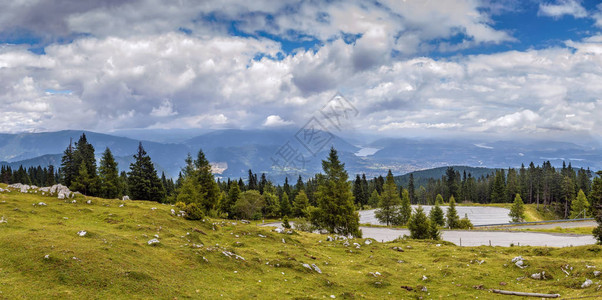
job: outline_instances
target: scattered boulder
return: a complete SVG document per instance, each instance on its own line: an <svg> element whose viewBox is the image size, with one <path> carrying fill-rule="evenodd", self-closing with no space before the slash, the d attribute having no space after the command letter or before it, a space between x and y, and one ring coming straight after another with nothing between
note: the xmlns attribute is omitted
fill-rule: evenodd
<svg viewBox="0 0 602 300"><path fill-rule="evenodd" d="M0 219L0 223L7 223L7 220L4 219L4 217L3 215Z"/></svg>
<svg viewBox="0 0 602 300"><path fill-rule="evenodd" d="M522 269L522 268L526 268L526 265L524 265L524 258L523 260L522 256L516 256L518 257L514 257L511 262L515 264L518 267Z"/></svg>
<svg viewBox="0 0 602 300"><path fill-rule="evenodd" d="M601 274L601 271L594 271L593 274L596 278L597 277Z"/></svg>
<svg viewBox="0 0 602 300"><path fill-rule="evenodd" d="M267 237L265 235L259 234L258 235L259 237L263 238Z"/></svg>
<svg viewBox="0 0 602 300"><path fill-rule="evenodd" d="M48 253L47 255L44 256L44 259L48 259L46 260L50 259L50 257Z"/></svg>
<svg viewBox="0 0 602 300"><path fill-rule="evenodd" d="M272 231L278 232L276 233L280 233L284 232L284 229L280 228L276 228Z"/></svg>
<svg viewBox="0 0 602 300"><path fill-rule="evenodd" d="M331 236L327 236L326 240L329 241L333 241L333 238Z"/></svg>
<svg viewBox="0 0 602 300"><path fill-rule="evenodd" d="M370 245L373 241L370 239L366 239L364 243L367 245Z"/></svg>
<svg viewBox="0 0 602 300"><path fill-rule="evenodd" d="M320 268L315 264L310 265L312 266L312 267L317 273L322 274L322 272Z"/></svg>
<svg viewBox="0 0 602 300"><path fill-rule="evenodd" d="M57 197L59 199L65 199L65 194L64 194L61 192L60 192Z"/></svg>
<svg viewBox="0 0 602 300"><path fill-rule="evenodd" d="M581 288L586 288L592 285L593 283L593 281L589 279L586 279L584 283L581 286Z"/></svg>
<svg viewBox="0 0 602 300"><path fill-rule="evenodd" d="M123 201L128 200L130 200L129 196L126 195L122 197L122 199Z"/></svg>
<svg viewBox="0 0 602 300"><path fill-rule="evenodd" d="M83 230L79 231L76 233L81 237L85 236L87 233L87 231Z"/></svg>
<svg viewBox="0 0 602 300"><path fill-rule="evenodd" d="M41 206L47 206L47 204L43 202L40 202L36 205Z"/></svg>
<svg viewBox="0 0 602 300"><path fill-rule="evenodd" d="M302 263L302 266L308 269L313 271L312 267L308 264L306 263Z"/></svg>
<svg viewBox="0 0 602 300"><path fill-rule="evenodd" d="M87 200L86 203L88 204L92 204L92 201L91 200Z"/></svg>
<svg viewBox="0 0 602 300"><path fill-rule="evenodd" d="M542 273L535 273L531 275L531 278L537 280L544 280L546 279L545 275L545 271L540 272Z"/></svg>
<svg viewBox="0 0 602 300"><path fill-rule="evenodd" d="M156 238L154 238L150 240L146 243L149 245L153 245L158 244L161 242Z"/></svg>
<svg viewBox="0 0 602 300"><path fill-rule="evenodd" d="M424 275L423 274L422 279L423 281L428 280L428 277Z"/></svg>
<svg viewBox="0 0 602 300"><path fill-rule="evenodd" d="M345 241L343 244L343 246L348 247L350 245L348 241Z"/></svg>

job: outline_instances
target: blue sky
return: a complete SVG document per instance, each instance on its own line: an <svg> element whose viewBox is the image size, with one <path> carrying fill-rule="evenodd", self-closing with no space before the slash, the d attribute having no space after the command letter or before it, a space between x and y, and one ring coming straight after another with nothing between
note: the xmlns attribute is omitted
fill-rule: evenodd
<svg viewBox="0 0 602 300"><path fill-rule="evenodd" d="M294 128L302 125L334 95L340 90L361 112L348 130L376 136L443 136L458 135L500 138L511 136L564 138L599 137L602 101L598 84L602 78L602 7L595 1L562 0L536 1L503 0L407 1L386 0L372 1L186 1L158 3L148 0L125 1L117 0L74 3L66 0L36 1L13 1L0 4L0 75L0 132L9 132L84 129L108 132L126 129L143 129Z"/></svg>

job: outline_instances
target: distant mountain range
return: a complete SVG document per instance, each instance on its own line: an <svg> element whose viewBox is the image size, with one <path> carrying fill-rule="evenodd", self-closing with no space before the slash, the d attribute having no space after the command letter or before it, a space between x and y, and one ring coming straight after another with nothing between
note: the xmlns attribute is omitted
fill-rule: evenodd
<svg viewBox="0 0 602 300"><path fill-rule="evenodd" d="M170 143L159 137L151 141L132 138L136 132L127 132L128 137L84 131L69 130L54 132L10 134L0 134L0 164L15 166L60 165L61 157L71 138L75 142L82 133L86 134L89 142L95 147L97 158L108 146L116 157L121 170L128 170L140 140L159 171L165 172L167 176L176 177L183 166L185 157L189 152L194 158L199 149L203 149L207 157L214 165L217 176L236 178L241 177L246 178L249 168L258 174L265 173L274 180L280 182L287 176L293 182L299 174L305 178L321 171L321 160L326 157L331 146L336 148L350 175L365 173L369 178L385 174L389 168L396 174L405 174L409 172L453 165L494 168L519 167L523 162L526 166L531 160L537 164L549 159L556 166L562 165L562 161L571 162L574 167L589 167L595 170L602 169L602 152L598 148L563 142L545 141L500 141L487 143L458 139L380 139L363 145L360 139L350 139L351 143L335 135L329 135L312 145L303 140L307 135L291 130L242 130L228 129L208 132L190 138L191 132L177 132ZM301 172L282 173L275 162L287 158L301 168ZM146 133L139 136L150 138L152 134ZM471 173L477 177L477 168ZM162 136L168 136L168 132L161 132Z"/></svg>

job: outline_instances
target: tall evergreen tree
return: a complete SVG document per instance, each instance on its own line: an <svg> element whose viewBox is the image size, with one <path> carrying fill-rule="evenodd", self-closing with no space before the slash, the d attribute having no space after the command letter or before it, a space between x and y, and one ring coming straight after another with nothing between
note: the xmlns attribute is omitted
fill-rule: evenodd
<svg viewBox="0 0 602 300"><path fill-rule="evenodd" d="M196 177L200 186L201 202L202 207L207 213L214 209L218 203L220 196L220 192L219 187L216 182L213 175L211 170L211 166L205 156L202 150L199 150L197 157L194 163L196 168L195 171L197 173Z"/></svg>
<svg viewBox="0 0 602 300"><path fill-rule="evenodd" d="M459 217L457 213L456 207L456 203L454 197L452 196L449 201L449 207L448 207L446 216L448 228L453 229L458 228L459 222Z"/></svg>
<svg viewBox="0 0 602 300"><path fill-rule="evenodd" d="M578 196L572 201L570 219L580 218L587 218L588 216L589 203L585 194L583 190L579 190L578 195Z"/></svg>
<svg viewBox="0 0 602 300"><path fill-rule="evenodd" d="M513 223L521 222L521 221L525 219L524 210L524 204L520 195L519 193L515 194L515 198L510 210L509 215L511 218Z"/></svg>
<svg viewBox="0 0 602 300"><path fill-rule="evenodd" d="M375 216L381 223L385 223L387 226L391 224L400 222L398 215L399 214L398 207L401 203L401 199L399 197L397 193L397 187L394 180L391 170L389 170L386 179L380 201L379 205L379 209L375 211Z"/></svg>
<svg viewBox="0 0 602 300"><path fill-rule="evenodd" d="M414 183L414 177L413 173L410 173L409 178L408 187L407 191L408 190L410 201L412 203L417 203L416 194Z"/></svg>
<svg viewBox="0 0 602 300"><path fill-rule="evenodd" d="M141 143L140 142L137 153L133 156L135 160L134 162L130 164L130 171L128 175L128 186L131 199L142 200L146 200L162 202L165 198L165 192L150 157L148 156Z"/></svg>
<svg viewBox="0 0 602 300"><path fill-rule="evenodd" d="M401 205L399 208L399 214L398 212L399 218L399 224L404 225L409 221L412 213L412 210L408 190L403 189L401 193L402 194L401 201Z"/></svg>
<svg viewBox="0 0 602 300"><path fill-rule="evenodd" d="M100 195L105 198L109 198L110 199L118 197L122 192L120 188L118 165L115 160L108 146L103 153L100 161L99 170L99 176L101 184L101 191Z"/></svg>
<svg viewBox="0 0 602 300"><path fill-rule="evenodd" d="M238 184L231 184L228 193L228 195L221 201L220 206L220 211L227 214L230 219L234 216L234 205L236 204L240 197L241 192L239 187Z"/></svg>
<svg viewBox="0 0 602 300"><path fill-rule="evenodd" d="M70 141L69 145L66 148L62 157L61 171L62 175L63 182L62 183L66 186L71 186L72 182L77 175L79 170L79 166L75 165L72 142Z"/></svg>
<svg viewBox="0 0 602 300"><path fill-rule="evenodd" d="M307 209L309 205L309 201L307 196L304 190L301 190L296 196L294 200L293 211L293 216L298 217L303 217L303 218L307 217Z"/></svg>
<svg viewBox="0 0 602 300"><path fill-rule="evenodd" d="M430 211L429 215L431 222L439 226L444 226L445 224L445 218L443 210L441 208L437 202Z"/></svg>
<svg viewBox="0 0 602 300"><path fill-rule="evenodd" d="M318 205L318 209L315 216L312 216L312 222L320 228L325 228L330 232L345 235L349 235L357 237L361 237L361 232L359 229L359 216L354 207L350 183L348 181L348 175L344 168L344 164L339 161L337 151L333 148L331 148L328 158L322 161L322 165L324 172L324 178L320 180L316 194Z"/></svg>
<svg viewBox="0 0 602 300"><path fill-rule="evenodd" d="M408 222L408 230L409 228L411 238L416 239L427 239L431 238L430 229L430 222L423 210L422 206L419 205L415 210Z"/></svg>
<svg viewBox="0 0 602 300"><path fill-rule="evenodd" d="M285 191L282 195L282 197L280 203L280 212L282 217L291 215L292 207L291 209L291 204L287 193Z"/></svg>
<svg viewBox="0 0 602 300"><path fill-rule="evenodd" d="M55 184L56 184L55 171L53 164L48 166L47 174L45 182L46 187L47 186L51 186Z"/></svg>

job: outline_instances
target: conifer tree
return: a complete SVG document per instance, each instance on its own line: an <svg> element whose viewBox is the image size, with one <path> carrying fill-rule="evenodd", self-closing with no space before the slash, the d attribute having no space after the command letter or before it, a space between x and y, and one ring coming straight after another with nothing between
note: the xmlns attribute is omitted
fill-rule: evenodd
<svg viewBox="0 0 602 300"><path fill-rule="evenodd" d="M150 157L148 156L141 143L139 143L138 151L134 156L135 161L130 164L130 171L128 175L128 186L131 199L156 201L160 202L164 200L165 196L165 192Z"/></svg>
<svg viewBox="0 0 602 300"><path fill-rule="evenodd" d="M449 207L448 207L446 216L447 222L447 227L451 229L458 228L459 218L456 208L456 204L455 200L453 196L451 196L449 202Z"/></svg>
<svg viewBox="0 0 602 300"><path fill-rule="evenodd" d="M202 150L199 150L197 157L194 163L196 168L195 172L198 174L196 177L200 186L199 191L201 195L201 204L203 209L208 212L214 209L218 203L220 196L220 191L218 186L211 171L211 166L205 156Z"/></svg>
<svg viewBox="0 0 602 300"><path fill-rule="evenodd" d="M238 184L230 184L230 189L229 187L228 195L221 201L220 206L220 211L227 214L230 219L234 216L234 206L239 199L240 198L240 194L241 192L239 187Z"/></svg>
<svg viewBox="0 0 602 300"><path fill-rule="evenodd" d="M375 216L381 223L385 223L387 225L401 223L402 221L397 214L399 214L398 207L401 203L401 199L397 193L397 187L394 180L391 170L389 170L386 179L383 189L383 192L380 198L379 209L375 211Z"/></svg>
<svg viewBox="0 0 602 300"><path fill-rule="evenodd" d="M73 180L71 185L70 188L72 190L78 191L84 194L84 195L88 195L88 193L90 190L91 182L91 178L88 173L88 169L85 162L82 161L79 168L78 173L74 180Z"/></svg>
<svg viewBox="0 0 602 300"><path fill-rule="evenodd" d="M403 189L402 193L401 204L398 215L399 215L399 225L403 225L407 224L410 219L412 212L412 210L408 190Z"/></svg>
<svg viewBox="0 0 602 300"><path fill-rule="evenodd" d="M441 194L437 194L435 202L435 205L441 205L445 204L443 202L443 198Z"/></svg>
<svg viewBox="0 0 602 300"><path fill-rule="evenodd" d="M409 228L411 238L416 239L428 239L431 237L430 226L430 222L423 210L422 206L419 205L415 210L415 211L411 216L408 222L408 230Z"/></svg>
<svg viewBox="0 0 602 300"><path fill-rule="evenodd" d="M588 214L587 214L589 207L589 203L585 194L583 190L579 190L578 195L572 202L571 207L571 211L570 218L573 219L580 217L581 218L587 218Z"/></svg>
<svg viewBox="0 0 602 300"><path fill-rule="evenodd" d="M118 164L116 163L114 158L108 146L103 153L100 161L99 170L99 177L101 184L101 196L110 199L118 197L122 193L119 179Z"/></svg>
<svg viewBox="0 0 602 300"><path fill-rule="evenodd" d="M69 187L79 171L79 166L75 166L72 142L70 141L69 145L66 148L62 157L61 171L62 175L63 183L64 185Z"/></svg>
<svg viewBox="0 0 602 300"><path fill-rule="evenodd" d="M445 218L443 210L441 208L437 202L430 211L429 215L431 222L439 226L444 226L445 224Z"/></svg>
<svg viewBox="0 0 602 300"><path fill-rule="evenodd" d="M53 165L49 165L48 167L46 179L45 184L47 186L51 186L55 184L56 184L55 171L54 167Z"/></svg>
<svg viewBox="0 0 602 300"><path fill-rule="evenodd" d="M378 190L373 190L368 202L369 205L373 208L378 207L379 204L381 200L381 198L377 191Z"/></svg>
<svg viewBox="0 0 602 300"><path fill-rule="evenodd" d="M307 211L306 211L309 205L309 201L305 191L301 190L297 195L294 200L293 211L293 216L298 217L303 217L303 218L307 217Z"/></svg>
<svg viewBox="0 0 602 300"><path fill-rule="evenodd" d="M317 227L326 229L330 232L345 235L349 235L357 237L361 237L361 232L359 229L359 216L354 207L350 183L348 181L348 175L344 168L344 164L339 161L337 151L333 148L331 148L328 158L322 161L322 166L325 174L323 179L319 181L316 195L318 206L315 216L312 216L312 222Z"/></svg>
<svg viewBox="0 0 602 300"><path fill-rule="evenodd" d="M511 218L513 223L521 222L521 221L525 219L524 210L524 204L520 195L518 192L515 196L513 204L511 207L509 214Z"/></svg>
<svg viewBox="0 0 602 300"><path fill-rule="evenodd" d="M281 216L287 216L291 214L291 206L288 195L287 193L283 193L282 196L280 203L280 210Z"/></svg>
<svg viewBox="0 0 602 300"><path fill-rule="evenodd" d="M410 201L412 203L416 203L416 193L414 183L414 177L413 173L410 173L409 177L408 190Z"/></svg>

